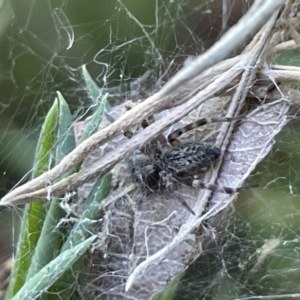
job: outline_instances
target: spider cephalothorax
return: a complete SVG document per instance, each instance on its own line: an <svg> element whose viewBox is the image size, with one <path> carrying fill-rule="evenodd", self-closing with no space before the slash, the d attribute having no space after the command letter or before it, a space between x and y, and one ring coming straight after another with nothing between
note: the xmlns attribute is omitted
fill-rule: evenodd
<svg viewBox="0 0 300 300"><path fill-rule="evenodd" d="M131 160L130 165L132 175L142 181L142 185L146 194L162 189L170 193L175 193L177 198L187 210L194 214L194 211L190 208L186 202L177 191L179 181L180 182L191 186L194 178L193 175L198 173L211 166L216 159L221 155L221 151L219 148L209 144L201 142L187 142L189 143L184 143L174 148L162 149L162 151L157 151L153 154L148 156L142 155L138 158Z"/></svg>
<svg viewBox="0 0 300 300"><path fill-rule="evenodd" d="M162 169L168 170L173 173L177 173L193 171L201 171L211 166L212 163L221 155L221 151L219 148L209 144L200 142L189 142L180 145L177 147L167 151L163 152L160 160L162 165Z"/></svg>

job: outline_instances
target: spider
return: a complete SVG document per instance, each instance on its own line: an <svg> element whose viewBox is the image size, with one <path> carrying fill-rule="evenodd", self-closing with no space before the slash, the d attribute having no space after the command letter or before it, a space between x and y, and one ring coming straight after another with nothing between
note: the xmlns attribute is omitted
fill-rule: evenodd
<svg viewBox="0 0 300 300"><path fill-rule="evenodd" d="M194 211L190 208L186 201L176 191L176 187L179 182L190 186L191 185L229 194L237 192L248 187L243 187L235 189L227 187L219 187L215 185L205 183L195 179L191 174L196 174L209 168L221 155L221 149L210 144L199 141L188 142L180 144L177 138L186 132L209 123L218 122L231 122L242 118L242 116L230 118L226 117L210 118L202 118L195 122L189 124L182 128L176 130L167 137L167 143L173 147L162 148L162 136L158 137L158 148L154 141L149 145L142 148L142 155L133 159L129 162L130 171L133 177L141 181L146 188L147 192L163 188L170 192L176 193L176 197L189 212L195 215ZM147 122L143 120L142 127L144 128L148 126ZM132 135L126 132L127 138Z"/></svg>

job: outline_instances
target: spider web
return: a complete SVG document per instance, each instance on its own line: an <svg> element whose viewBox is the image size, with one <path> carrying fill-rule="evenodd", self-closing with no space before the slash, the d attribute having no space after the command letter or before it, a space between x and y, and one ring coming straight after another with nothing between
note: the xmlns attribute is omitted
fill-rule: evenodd
<svg viewBox="0 0 300 300"><path fill-rule="evenodd" d="M94 104L87 94L81 71L83 64L103 92L109 92L109 101L112 106L131 100L143 99L157 91L186 61L188 57L199 55L211 45L249 9L251 1L202 0L146 1L111 1L105 4L98 1L37 1L25 2L2 0L1 4L1 61L0 142L1 197L20 181L28 179L32 165L34 150L41 125L56 95L57 90L61 91L72 111L75 122L84 119L91 113ZM216 217L204 239L202 254L187 271L174 294L174 299L252 299L267 295L278 296L287 299L293 294L299 295L298 273L299 257L299 174L297 165L299 161L299 123L296 118L297 111L292 111L292 120L278 136L271 153L253 173L251 181L260 183L260 188L243 193L235 203L224 213ZM13 239L2 247L2 259L9 257L17 238L3 229L1 235L3 240ZM91 282L87 287L87 292L95 295L104 294L103 286L97 290L97 286ZM298 62L293 55L284 57L286 63L296 66ZM20 209L13 218L12 230L17 231L17 218L22 214ZM161 234L167 236L168 231L178 229L167 227ZM86 275L97 276L97 267ZM164 220L162 227L169 223ZM114 299L109 294L106 299Z"/></svg>

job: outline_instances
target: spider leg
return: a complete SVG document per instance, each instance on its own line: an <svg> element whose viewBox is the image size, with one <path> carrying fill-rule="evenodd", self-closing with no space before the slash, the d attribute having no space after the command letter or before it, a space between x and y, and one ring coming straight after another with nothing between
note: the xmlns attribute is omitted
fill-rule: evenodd
<svg viewBox="0 0 300 300"><path fill-rule="evenodd" d="M176 187L177 180L172 176L172 174L164 170L160 172L160 178L162 179L162 183L163 185L168 191L172 196L172 194L176 195L176 199L191 213L194 215L195 215L195 213L190 207L182 196L177 192Z"/></svg>
<svg viewBox="0 0 300 300"><path fill-rule="evenodd" d="M193 187L208 189L214 192L218 192L228 194L232 194L237 193L243 190L250 188L257 187L258 185L259 184L247 185L238 188L222 187L216 185L205 183L199 180L194 180L192 184Z"/></svg>
<svg viewBox="0 0 300 300"><path fill-rule="evenodd" d="M165 138L163 134L160 134L157 138L151 141L148 145L144 146L143 145L140 149L143 153L147 153L149 155L158 155L157 152L157 144L163 145L167 144L166 138ZM152 115L142 121L141 126L143 129L147 128L149 125L155 122L154 116ZM125 107L127 111L133 108L137 103L131 102L133 101L129 101L125 102ZM134 134L130 131L127 130L124 134L126 137L130 139Z"/></svg>
<svg viewBox="0 0 300 300"><path fill-rule="evenodd" d="M187 203L183 197L181 196L179 192L175 191L174 194L175 196L176 194L176 200L178 200L191 214L196 215L195 213Z"/></svg>
<svg viewBox="0 0 300 300"><path fill-rule="evenodd" d="M154 116L152 115L150 116L146 119L143 120L141 124L142 128L144 129L150 125L151 124L155 122ZM133 107L137 105L138 104L131 101L126 101L125 104L126 111L128 111L132 109Z"/></svg>
<svg viewBox="0 0 300 300"><path fill-rule="evenodd" d="M176 130L170 134L169 133L168 139L167 137L169 143L174 146L177 146L179 142L178 142L177 138L183 134L189 131L198 127L203 126L210 123L219 122L229 122L243 118L245 116L239 116L237 117L231 117L233 118L227 117L223 117L207 118L203 118L189 124L183 127Z"/></svg>
<svg viewBox="0 0 300 300"><path fill-rule="evenodd" d="M112 117L109 113L105 111L105 116L107 119L111 124L116 121L116 119ZM132 136L135 134L129 130L125 131L123 133L125 137L129 139L133 137Z"/></svg>
<svg viewBox="0 0 300 300"><path fill-rule="evenodd" d="M155 122L154 116L152 115L145 119L143 120L141 124L141 127L144 129L150 125L151 124ZM137 105L137 103L130 101L126 101L125 104L126 111L128 111L132 109L133 107ZM129 140L135 134L128 130L123 133Z"/></svg>
<svg viewBox="0 0 300 300"><path fill-rule="evenodd" d="M145 119L142 121L141 126L144 129L149 126L149 122L150 124L153 123L155 121L153 116L149 116L147 120ZM137 103L135 103L131 101L127 101L126 103L125 101L125 107L126 111L128 111L132 109ZM129 130L127 130L123 132L123 133L126 138L131 139L132 137L135 133ZM105 115L108 121L111 123L115 122L115 120L109 113L105 111ZM137 127L136 130L134 131L137 131Z"/></svg>

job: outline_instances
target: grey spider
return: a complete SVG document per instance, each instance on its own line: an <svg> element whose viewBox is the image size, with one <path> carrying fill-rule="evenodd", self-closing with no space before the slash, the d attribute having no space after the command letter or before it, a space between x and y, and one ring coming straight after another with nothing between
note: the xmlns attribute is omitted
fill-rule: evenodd
<svg viewBox="0 0 300 300"><path fill-rule="evenodd" d="M170 192L176 192L176 186L179 182L188 185L192 185L194 178L192 174L196 174L210 167L221 155L221 149L215 146L199 141L188 142L180 144L177 138L184 133L197 127L214 122L229 122L243 118L241 117L235 117L231 118L225 117L218 118L203 118L175 131L168 136L167 141L172 147L163 148L160 144L160 147L156 145L152 141L151 145L143 148L144 155L138 158L132 159L129 163L131 174L142 182L145 187L147 192L163 188ZM248 187L234 189L227 187L219 187L215 185L209 184L197 180L197 186L215 191L231 194ZM177 198L192 214L196 214L188 205L184 199L177 193ZM143 122L142 127L148 127L147 122Z"/></svg>

